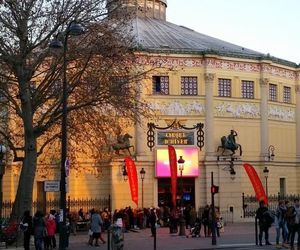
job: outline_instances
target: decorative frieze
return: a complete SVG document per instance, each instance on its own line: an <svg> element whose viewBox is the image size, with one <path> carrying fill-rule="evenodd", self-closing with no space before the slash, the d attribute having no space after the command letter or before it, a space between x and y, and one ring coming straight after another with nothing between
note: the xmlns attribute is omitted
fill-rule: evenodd
<svg viewBox="0 0 300 250"><path fill-rule="evenodd" d="M205 110L204 103L198 102L199 101L185 102L181 102L173 100L171 101L160 101L158 102L152 101L150 105L152 109L158 111L163 115L182 115L180 116L193 115L195 114L200 115L204 115Z"/></svg>
<svg viewBox="0 0 300 250"><path fill-rule="evenodd" d="M139 64L146 65L158 66L163 67L199 67L205 67L209 69L218 69L235 71L246 72L260 73L260 72L275 76L284 78L294 80L298 78L300 73L293 70L289 70L284 68L276 67L269 64L264 64L252 62L240 62L228 60L223 60L212 58L198 58L190 57L192 58L180 57L176 57L158 56L154 57L143 56L139 56L137 60Z"/></svg>
<svg viewBox="0 0 300 250"><path fill-rule="evenodd" d="M260 113L259 104L253 103L240 103L226 102L222 101L224 102L217 102L215 106L215 116L228 117L249 118L258 118L260 117Z"/></svg>
<svg viewBox="0 0 300 250"><path fill-rule="evenodd" d="M289 79L295 80L297 76L297 73L291 70L289 70L273 66L267 64L263 64L262 66L261 64L262 71L263 73L267 73L274 76L277 76Z"/></svg>
<svg viewBox="0 0 300 250"><path fill-rule="evenodd" d="M293 108L286 107L274 105L269 105L268 112L268 118L270 119L274 119L276 120L293 122L295 121L295 109Z"/></svg>

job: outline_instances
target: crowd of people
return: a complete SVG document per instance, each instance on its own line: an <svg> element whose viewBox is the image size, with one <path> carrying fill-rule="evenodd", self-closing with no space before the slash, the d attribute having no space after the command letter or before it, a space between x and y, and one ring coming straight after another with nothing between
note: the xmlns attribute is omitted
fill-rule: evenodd
<svg viewBox="0 0 300 250"><path fill-rule="evenodd" d="M274 223L276 230L276 248L288 248L293 250L294 248L295 235L298 234L297 250L300 250L300 210L299 199L296 198L293 205L289 205L289 201L280 200L276 209L275 214L270 211L264 201L260 201L259 206L256 212L256 216L258 220L259 230L259 245L262 246L262 240L264 235L266 245L271 245L269 238L269 230L273 223ZM281 245L280 242L280 238L282 238Z"/></svg>
<svg viewBox="0 0 300 250"><path fill-rule="evenodd" d="M213 209L212 205L206 205L203 210L196 211L194 207L188 206L181 208L172 209L167 206L162 206L158 208L154 208L134 209L129 206L122 209L115 210L113 213L106 208L101 211L94 209L84 212L82 208L77 212L70 213L68 208L66 212L66 236L65 248L68 248L68 238L71 233L76 234L76 229L83 221L89 230L89 237L87 241L90 246L99 246L99 243L106 243L102 235L103 232L109 229L113 237L118 240L114 244L123 244L122 239L123 232L147 228L151 228L151 236L154 236L157 227L170 227L170 234L177 233L180 225L180 220L183 216L185 223L185 228L190 232L190 236L195 237L210 237L214 229L218 238L221 232L224 232L224 224L218 208ZM276 229L276 248L285 248L294 249L295 236L298 235L297 242L297 249L300 250L300 208L299 199L295 199L293 206L287 201L280 200L275 212L268 209L267 205L262 200L259 204L259 207L256 212L256 218L258 219L259 233L258 235L259 245L262 246L264 235L265 245L271 245L269 238L269 230L273 223ZM59 215L55 210L51 210L46 216L39 211L37 211L32 218L29 211L25 211L19 227L24 233L24 249L28 250L31 236L33 235L36 250L49 249L55 249L57 246L55 234L58 232Z"/></svg>

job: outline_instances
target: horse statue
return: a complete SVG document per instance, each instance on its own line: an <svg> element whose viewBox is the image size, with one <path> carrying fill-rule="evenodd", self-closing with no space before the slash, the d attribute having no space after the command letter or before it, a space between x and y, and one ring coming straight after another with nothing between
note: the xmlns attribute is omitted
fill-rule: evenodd
<svg viewBox="0 0 300 250"><path fill-rule="evenodd" d="M130 153L130 148L133 148L134 151L134 146L132 145L130 145L130 143L129 139L133 138L132 136L127 133L124 135L118 135L116 143L112 144L112 148L114 149L116 154L119 155L120 155L120 150L127 150L130 156L132 156L131 151Z"/></svg>
<svg viewBox="0 0 300 250"><path fill-rule="evenodd" d="M222 154L223 156L225 151L225 150L229 150L233 152L229 155L232 156L236 153L234 152L239 149L240 153L240 157L242 154L242 147L240 144L236 143L235 137L237 136L237 132L233 130L231 130L229 135L226 137L227 136L222 136L221 139L221 146L218 146L217 152L221 149L223 149Z"/></svg>

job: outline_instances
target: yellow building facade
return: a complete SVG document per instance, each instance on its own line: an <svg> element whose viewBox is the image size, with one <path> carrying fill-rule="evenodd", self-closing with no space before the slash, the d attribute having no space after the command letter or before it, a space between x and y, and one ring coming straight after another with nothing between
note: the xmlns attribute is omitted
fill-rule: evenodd
<svg viewBox="0 0 300 250"><path fill-rule="evenodd" d="M160 155L160 151L166 150L169 143L173 142L175 148L181 152L190 149L197 152L195 173L185 177L185 173L191 161L188 157L189 153L184 153L185 165L182 178L178 177L178 193L183 192L185 202L199 208L211 203L210 189L212 171L214 175L214 184L219 186L219 194L215 196L216 204L222 212L231 212L235 222L241 220L243 211L241 199L242 193L253 195L254 190L242 164L247 162L254 166L264 186L265 180L263 170L266 166L269 170L268 183L268 194L287 194L300 192L298 181L300 177L300 69L298 65L216 39L166 21L167 2L162 0L123 1L124 5L136 9L137 15L133 27L136 36L139 61L149 70L154 64L158 68L153 71L151 76L142 83L141 97L145 98L157 115L153 120L144 120L142 124L137 124L128 131L133 137L130 142L134 147L135 162L138 174L139 196L139 207L143 203L144 207L166 205L170 200L170 177L159 174L159 160L167 164ZM116 156L112 162L104 163L93 170L89 159L80 163L82 167L82 172L70 170L68 196L79 198L89 198L111 196L111 209L135 205L131 199L129 183L123 180L123 156ZM234 129L238 134L235 141L242 146L243 153L240 157L238 149L232 162L228 150L222 157L222 150L218 150L222 136L226 136ZM161 128L167 127L174 121L187 128L191 128L199 123L203 124L204 144L200 149L198 144L197 129L187 129L172 127L168 129L154 129L154 147L149 146L149 122ZM13 199L18 178L18 167L12 167L7 171L4 182L4 199ZM37 177L37 187L46 180L59 180L58 166L54 164L47 173L38 172ZM139 172L143 167L146 172L143 187ZM47 200L58 193L45 193ZM182 136L181 141L170 141L176 136ZM187 132L192 142L187 142L186 136ZM269 158L273 152L275 156L273 161ZM34 199L40 195L35 191ZM234 169L235 175L230 171Z"/></svg>

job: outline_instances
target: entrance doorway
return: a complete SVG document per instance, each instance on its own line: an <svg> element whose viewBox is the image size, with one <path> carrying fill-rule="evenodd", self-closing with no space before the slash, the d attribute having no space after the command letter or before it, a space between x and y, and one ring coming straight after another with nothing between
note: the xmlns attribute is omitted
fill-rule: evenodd
<svg viewBox="0 0 300 250"><path fill-rule="evenodd" d="M180 206L181 202L181 198L184 206L185 206L189 205L195 207L195 178L187 178L185 177L181 179L181 177L177 178L177 197L176 202L177 206ZM171 178L158 178L158 206L166 206L171 207L172 205L171 184ZM183 189L183 193L182 195L182 191Z"/></svg>

